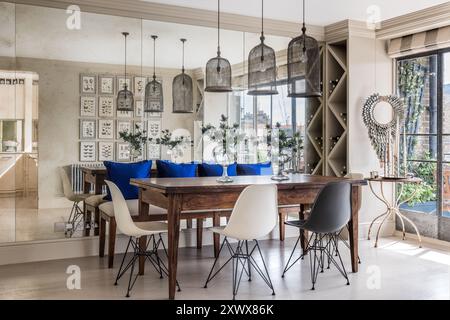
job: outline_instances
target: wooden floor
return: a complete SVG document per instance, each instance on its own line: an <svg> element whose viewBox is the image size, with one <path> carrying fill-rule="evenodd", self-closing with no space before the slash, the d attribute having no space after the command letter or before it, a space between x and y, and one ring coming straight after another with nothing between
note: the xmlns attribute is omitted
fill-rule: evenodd
<svg viewBox="0 0 450 320"><path fill-rule="evenodd" d="M346 286L344 279L334 267L319 276L315 291L310 290L309 258L305 259L291 269L283 280L281 276L284 264L292 249L295 239L291 238L284 243L274 240L261 241L261 246L269 265L269 270L276 292L274 297L261 279L255 277L252 282L243 281L236 299L419 299L450 299L450 252L444 249L430 246L419 249L414 242L402 241L396 238L383 239L378 249L372 248L373 242L360 241L362 263L359 274L350 274L351 286ZM0 267L0 299L124 299L128 278L123 278L117 287L113 285L117 269L109 270L106 266L106 258L89 257L83 258L4 266ZM183 291L177 294L177 299L231 299L231 266L225 268L206 290L202 286L213 262L212 247L206 247L202 250L191 248L180 249L179 260L179 280ZM162 279L148 266L146 275L139 278L133 290L131 299L167 299L167 281ZM66 270L71 264L81 267L81 290L68 290L66 285L67 277ZM342 246L344 260L350 270L350 261L348 251Z"/></svg>

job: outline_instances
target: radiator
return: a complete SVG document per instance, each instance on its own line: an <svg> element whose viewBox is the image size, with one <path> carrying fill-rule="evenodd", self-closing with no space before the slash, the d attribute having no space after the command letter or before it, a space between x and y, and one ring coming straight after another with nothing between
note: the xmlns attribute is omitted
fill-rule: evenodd
<svg viewBox="0 0 450 320"><path fill-rule="evenodd" d="M83 167L91 167L89 168L103 167L103 163L79 163L75 164L71 164L71 177L72 189L75 193L79 194L83 193L84 183L83 175L81 169ZM104 193L106 193L106 186L103 186L102 191ZM94 193L93 187L92 185L91 188L90 193Z"/></svg>

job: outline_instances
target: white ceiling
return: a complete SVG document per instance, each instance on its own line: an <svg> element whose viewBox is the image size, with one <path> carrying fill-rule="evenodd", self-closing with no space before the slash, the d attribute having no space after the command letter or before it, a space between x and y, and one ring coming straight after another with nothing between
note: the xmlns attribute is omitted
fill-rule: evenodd
<svg viewBox="0 0 450 320"><path fill-rule="evenodd" d="M366 21L368 15L367 11L369 7L375 5L380 8L380 19L384 20L412 12L446 2L445 0L306 0L307 24L322 26L348 19ZM265 16L269 18L281 20L297 22L301 20L302 10L302 0L264 0L265 12ZM261 8L261 0L221 0L221 9L223 12L260 17ZM140 0L142 1L181 6L216 11L217 9L217 0Z"/></svg>

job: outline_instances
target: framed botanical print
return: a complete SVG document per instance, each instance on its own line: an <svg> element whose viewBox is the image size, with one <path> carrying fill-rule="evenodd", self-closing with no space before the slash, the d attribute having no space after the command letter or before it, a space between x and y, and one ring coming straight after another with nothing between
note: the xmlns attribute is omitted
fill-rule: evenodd
<svg viewBox="0 0 450 320"><path fill-rule="evenodd" d="M117 76L117 90L118 92L124 89L125 84L127 85L127 89L132 92L133 92L132 81L131 77L127 76L126 78L123 76Z"/></svg>
<svg viewBox="0 0 450 320"><path fill-rule="evenodd" d="M140 97L140 98L144 97L145 93L146 79L146 77L135 76L134 79L134 91L135 97Z"/></svg>
<svg viewBox="0 0 450 320"><path fill-rule="evenodd" d="M98 116L101 117L114 117L114 109L115 97L109 96L101 96L99 97L98 112Z"/></svg>
<svg viewBox="0 0 450 320"><path fill-rule="evenodd" d="M80 93L83 94L96 94L97 92L97 76L94 74L80 74Z"/></svg>
<svg viewBox="0 0 450 320"><path fill-rule="evenodd" d="M131 133L133 132L132 121L121 120L117 120L117 139L120 139L120 133L123 132L127 132Z"/></svg>
<svg viewBox="0 0 450 320"><path fill-rule="evenodd" d="M80 162L95 162L96 160L96 142L89 142L83 141L81 142L80 143Z"/></svg>
<svg viewBox="0 0 450 320"><path fill-rule="evenodd" d="M115 93L115 77L112 75L99 75L98 78L98 93L102 95L114 95Z"/></svg>
<svg viewBox="0 0 450 320"><path fill-rule="evenodd" d="M137 117L142 117L144 113L143 111L144 109L144 101L140 100L135 100L135 112L134 116Z"/></svg>
<svg viewBox="0 0 450 320"><path fill-rule="evenodd" d="M80 122L80 139L95 139L96 135L96 120L89 120L81 119Z"/></svg>
<svg viewBox="0 0 450 320"><path fill-rule="evenodd" d="M112 142L99 142L98 144L98 148L99 152L98 159L100 161L114 161L114 143Z"/></svg>
<svg viewBox="0 0 450 320"><path fill-rule="evenodd" d="M101 139L114 139L114 120L99 120L98 133L98 138Z"/></svg>
<svg viewBox="0 0 450 320"><path fill-rule="evenodd" d="M80 116L83 117L95 117L96 115L96 100L95 96L81 96L80 101Z"/></svg>
<svg viewBox="0 0 450 320"><path fill-rule="evenodd" d="M131 154L130 151L130 145L127 143L117 142L116 146L117 154L116 160L119 161L125 162L126 161L130 161Z"/></svg>
<svg viewBox="0 0 450 320"><path fill-rule="evenodd" d="M161 146L155 143L147 143L147 159L150 160L160 159L161 155Z"/></svg>
<svg viewBox="0 0 450 320"><path fill-rule="evenodd" d="M149 119L151 120L147 120L147 134L148 138L155 139L160 137L161 131L161 119Z"/></svg>

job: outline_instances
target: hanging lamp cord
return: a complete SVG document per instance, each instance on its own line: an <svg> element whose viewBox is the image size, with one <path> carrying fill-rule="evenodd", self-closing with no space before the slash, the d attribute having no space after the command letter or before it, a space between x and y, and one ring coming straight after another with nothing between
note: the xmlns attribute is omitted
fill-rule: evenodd
<svg viewBox="0 0 450 320"><path fill-rule="evenodd" d="M264 60L264 39L265 41L264 32L264 0L261 0L261 5L262 3L261 10L261 38L260 36L261 44L261 62L265 61Z"/></svg>
<svg viewBox="0 0 450 320"><path fill-rule="evenodd" d="M220 0L218 0L218 41L217 54L220 58L221 53L220 50Z"/></svg>
<svg viewBox="0 0 450 320"><path fill-rule="evenodd" d="M185 52L185 43L186 39L181 39L182 43L182 76L183 74L182 79L182 83L184 87L185 84L185 76L184 78L185 70L184 62Z"/></svg>
<svg viewBox="0 0 450 320"><path fill-rule="evenodd" d="M127 80L127 38L128 34L127 33L123 33L124 37L125 45L125 61L124 66L125 64L124 73L124 88L126 92L128 88L126 78Z"/></svg>
<svg viewBox="0 0 450 320"><path fill-rule="evenodd" d="M305 0L303 0L303 24L302 28L303 40L303 51L305 54L306 50L306 30L305 13Z"/></svg>
<svg viewBox="0 0 450 320"><path fill-rule="evenodd" d="M153 80L156 80L156 38L157 37L153 36L154 48L154 54L153 61L154 59L153 68L154 69L153 76Z"/></svg>

